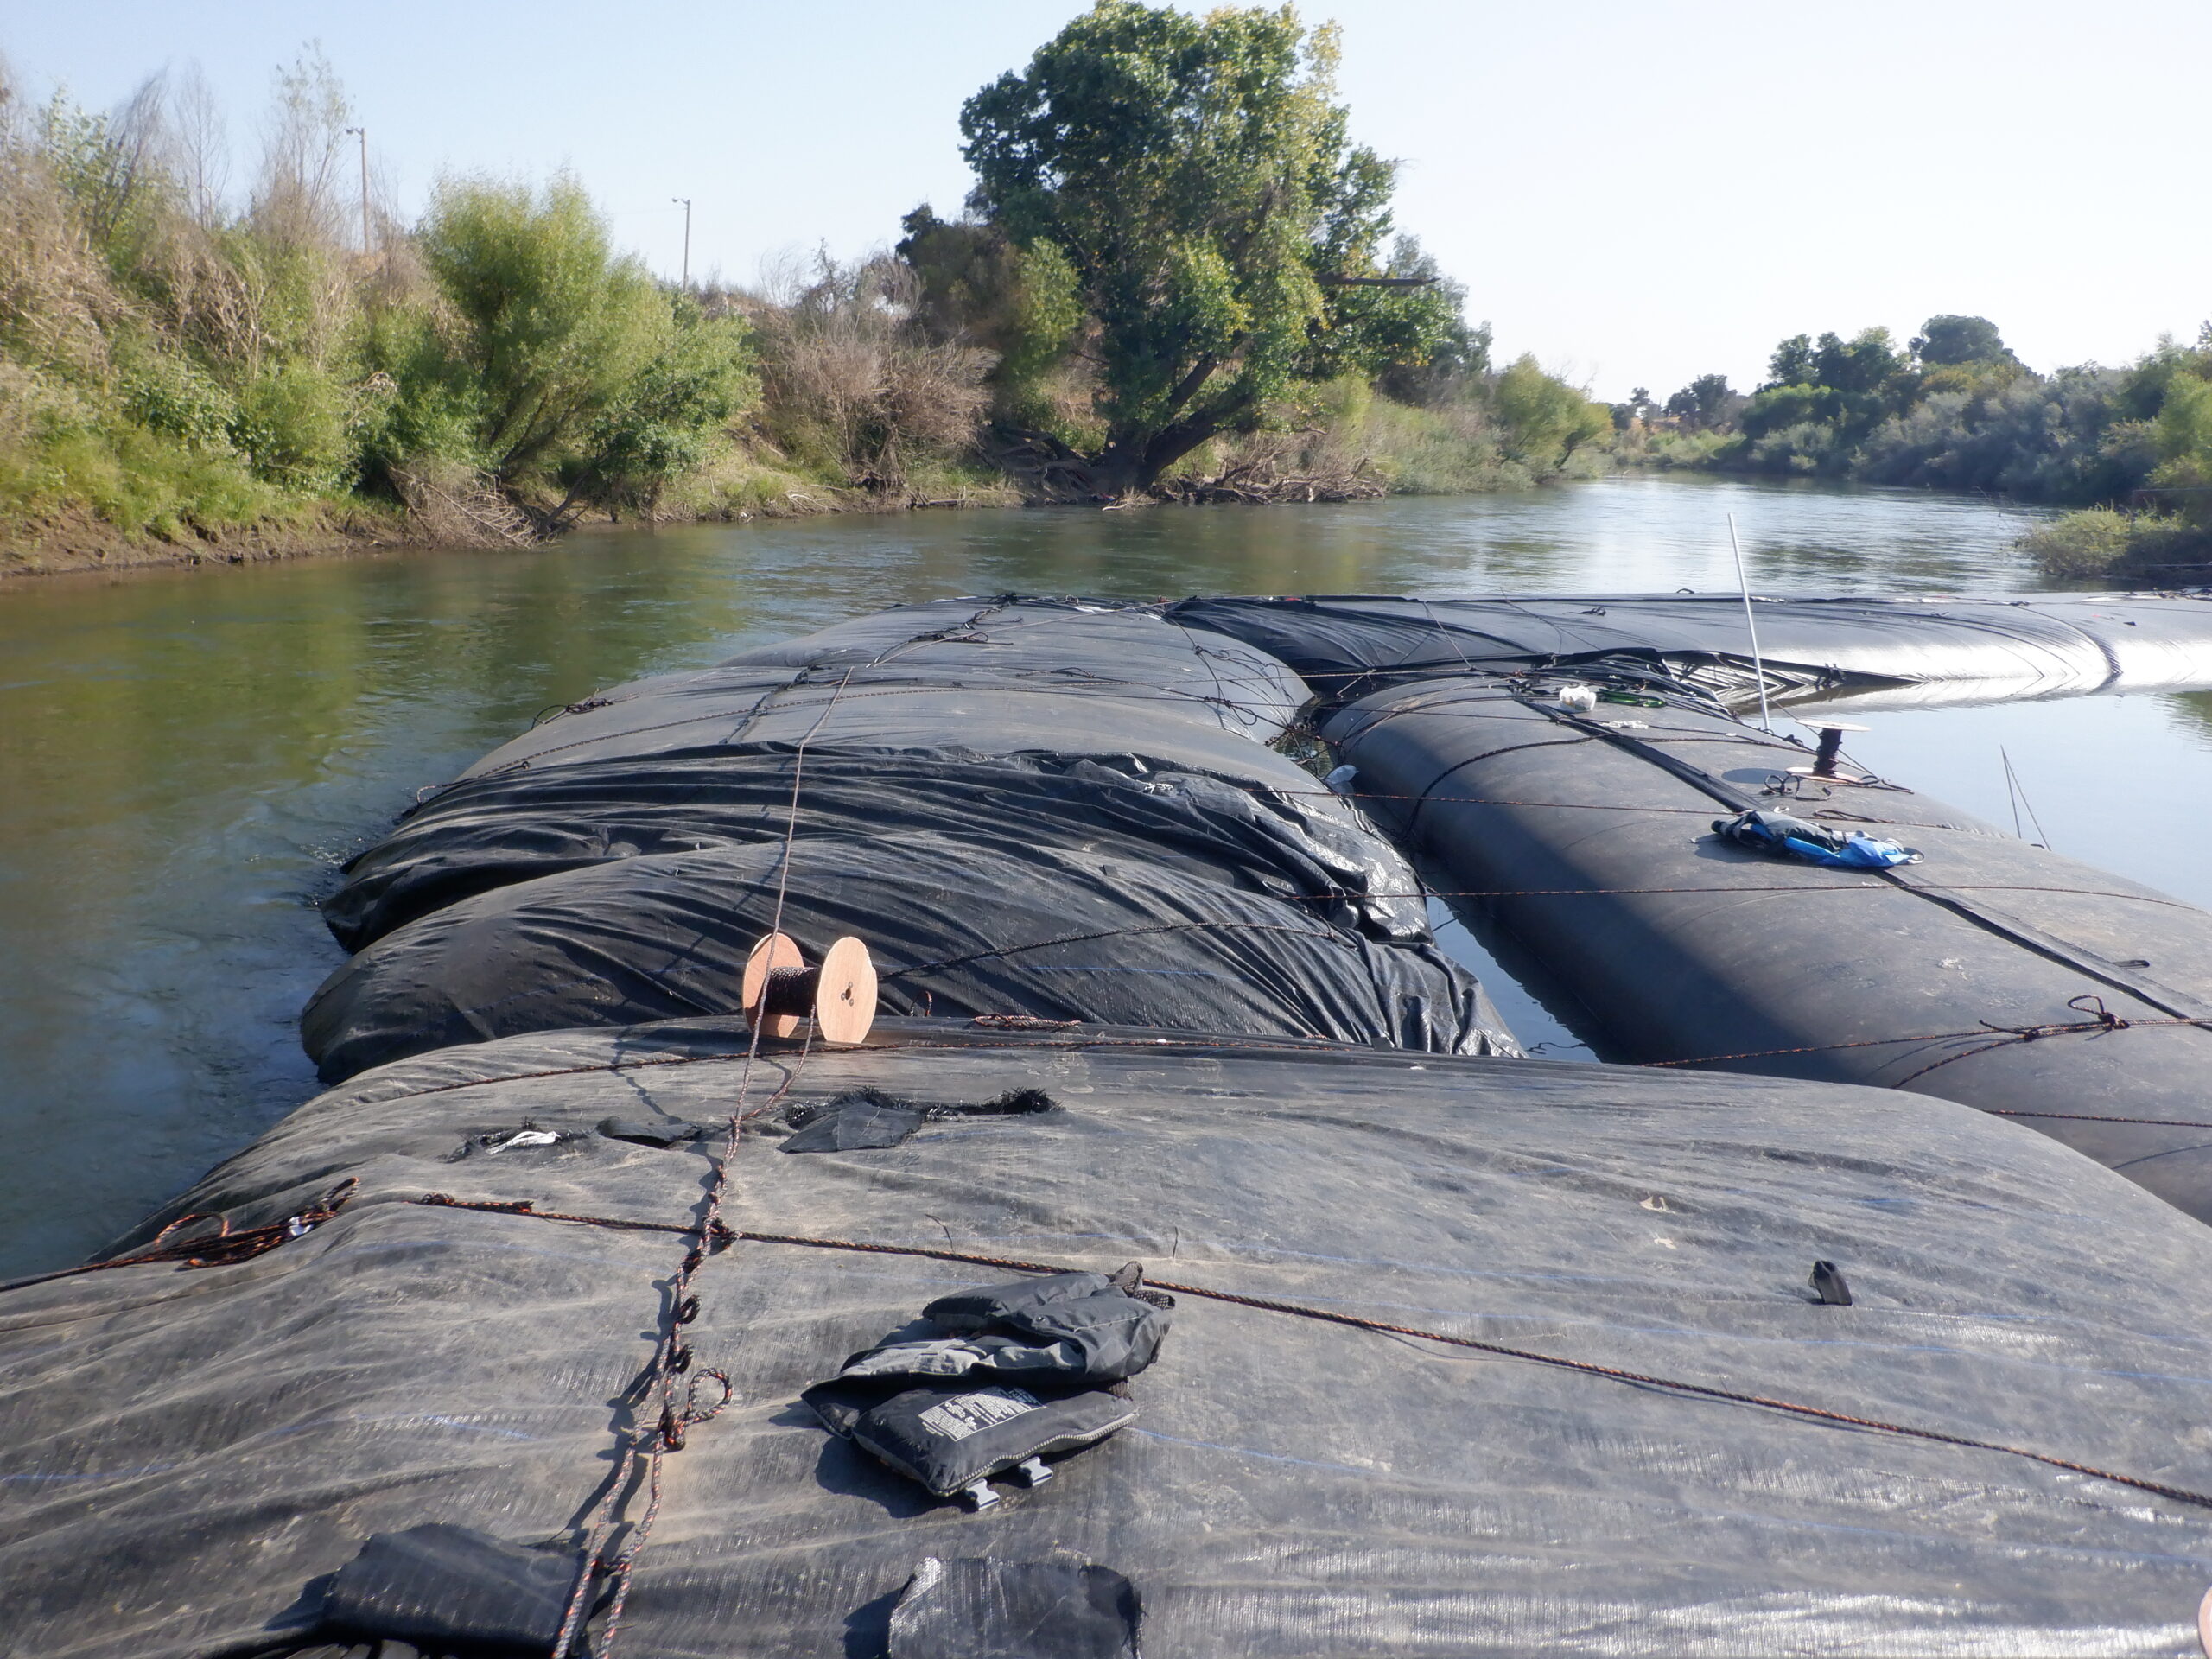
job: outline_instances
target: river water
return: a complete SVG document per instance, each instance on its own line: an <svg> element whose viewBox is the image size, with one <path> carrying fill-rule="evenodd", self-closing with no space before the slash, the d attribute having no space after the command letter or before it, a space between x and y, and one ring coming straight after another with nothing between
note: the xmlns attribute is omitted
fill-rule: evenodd
<svg viewBox="0 0 2212 1659"><path fill-rule="evenodd" d="M1777 594L2024 591L2040 586L2013 544L2027 521L1976 500L1896 491L1838 491L1679 477L1634 477L1521 493L1301 508L919 513L585 536L531 553L410 555L0 584L0 1277L67 1263L90 1252L315 1091L295 1032L299 1007L341 957L315 911L340 860L376 837L420 788L443 781L545 709L638 675L708 664L731 649L903 601L1015 590L1144 597L1205 592L1558 593L1732 589L1726 515L1735 515L1755 586ZM2211 906L2212 871L2200 848L2212 810L2212 693L1876 715L1851 752L1877 770L2010 825L2004 751L2050 845ZM1572 1058L1573 1043L1452 926L1446 939L1478 968L1523 1038Z"/></svg>

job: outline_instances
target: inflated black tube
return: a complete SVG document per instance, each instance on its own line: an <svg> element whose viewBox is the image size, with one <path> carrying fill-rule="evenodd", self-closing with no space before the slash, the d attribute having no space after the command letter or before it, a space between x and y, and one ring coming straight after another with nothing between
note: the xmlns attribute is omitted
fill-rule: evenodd
<svg viewBox="0 0 2212 1659"><path fill-rule="evenodd" d="M718 668L613 688L539 724L411 812L388 839L356 857L326 914L354 957L320 989L302 1020L302 1041L328 1080L394 1058L516 1033L737 1011L744 963L763 933L786 932L812 957L849 934L878 950L886 1012L1099 1020L1263 1037L1315 1037L1443 1052L1516 1052L1479 985L1434 945L1410 867L1356 813L1273 747L1309 694L1284 664L1249 647L1163 620L1156 607L1001 598L910 607L746 652Z"/></svg>
<svg viewBox="0 0 2212 1659"><path fill-rule="evenodd" d="M1794 779L1810 753L1709 711L1613 707L1578 715L1527 689L1464 678L1373 696L1332 716L1322 733L1357 770L1355 793L1428 862L1434 884L1471 922L1498 931L1557 987L1571 988L1570 1020L1605 1058L1904 1087L1999 1113L2063 1141L2202 1219L2212 1219L2212 914L2006 835L1928 798L1885 785ZM1751 805L1921 848L1925 861L1885 872L1834 869L1759 855L1713 834L1711 825Z"/></svg>
<svg viewBox="0 0 2212 1659"><path fill-rule="evenodd" d="M2212 596L2199 593L1974 597L1756 597L1761 663L1772 699L1845 694L1857 706L1913 706L2212 684ZM1215 630L1282 658L1321 691L1350 696L1413 678L1478 670L1507 671L1638 656L1734 702L1755 702L1758 692L1739 594L1421 598L1340 594L1278 599L1221 597L1187 601L1169 613L1189 626Z"/></svg>

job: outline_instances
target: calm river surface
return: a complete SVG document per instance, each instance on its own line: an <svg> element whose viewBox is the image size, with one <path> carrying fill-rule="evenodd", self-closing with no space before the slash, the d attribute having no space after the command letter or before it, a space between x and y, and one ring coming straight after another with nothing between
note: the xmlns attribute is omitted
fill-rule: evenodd
<svg viewBox="0 0 2212 1659"><path fill-rule="evenodd" d="M732 648L903 601L1014 590L1135 597L1228 592L1608 592L1733 588L1724 514L1736 514L1756 586L1780 594L2025 591L2039 585L2012 544L2026 521L1974 501L1890 491L1838 492L1685 478L1630 478L1518 494L1300 508L909 514L581 537L543 552L419 555L0 584L0 1277L78 1260L315 1091L296 1039L297 1010L340 957L315 910L340 861L377 836L420 787L442 782L545 709L638 675L709 664ZM2201 850L2212 800L2212 693L1878 715L1852 752L1879 771L2010 824L2003 748L2054 847L2212 906L2212 867ZM1494 978L1455 926L1449 940L1475 961L1525 1040L1572 1046L1528 999Z"/></svg>

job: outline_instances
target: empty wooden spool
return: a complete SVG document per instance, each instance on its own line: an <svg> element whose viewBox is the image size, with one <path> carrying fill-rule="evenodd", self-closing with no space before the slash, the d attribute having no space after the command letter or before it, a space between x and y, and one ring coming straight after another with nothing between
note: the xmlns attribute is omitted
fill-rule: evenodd
<svg viewBox="0 0 2212 1659"><path fill-rule="evenodd" d="M761 938L747 957L741 984L742 1005L749 1024L766 1036L782 1039L796 1035L801 1020L812 1018L819 1039L832 1046L855 1046L863 1041L871 1027L877 1007L877 977L868 947L856 937L842 937L830 946L819 968L808 968L797 943L778 931Z"/></svg>

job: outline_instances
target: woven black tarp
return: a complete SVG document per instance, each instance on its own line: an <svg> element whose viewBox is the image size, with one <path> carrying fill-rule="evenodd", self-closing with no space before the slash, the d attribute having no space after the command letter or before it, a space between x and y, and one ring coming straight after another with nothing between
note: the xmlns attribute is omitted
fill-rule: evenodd
<svg viewBox="0 0 2212 1659"><path fill-rule="evenodd" d="M1557 1009L1604 1057L1879 1084L1967 1103L2063 1140L2202 1218L2212 1217L2212 915L2150 888L2053 854L1904 788L1792 778L1808 750L1681 700L1662 709L1604 703L1586 717L1568 713L1543 689L1460 677L1374 695L1330 717L1322 731L1357 772L1354 790L1426 860L1433 886L1554 990ZM1837 830L1894 839L1923 850L1925 861L1883 873L1836 869L1759 856L1713 833L1712 824L1747 807L1780 809Z"/></svg>
<svg viewBox="0 0 2212 1659"><path fill-rule="evenodd" d="M1033 752L1073 756L1122 754L1140 738L1145 756L1189 770L1266 781L1279 774L1263 746L1280 735L1309 694L1297 676L1263 652L1163 619L1160 607L1011 598L944 601L896 609L738 654L715 669L646 680L602 692L486 756L467 774L714 747L785 745L966 750L981 755Z"/></svg>
<svg viewBox="0 0 2212 1659"><path fill-rule="evenodd" d="M737 1010L745 956L777 920L814 960L842 934L864 938L876 962L885 1012L1090 1018L1251 1036L1313 1036L1441 1052L1481 1052L1498 1022L1469 979L1427 942L1384 943L1332 924L1316 905L1291 903L1160 862L1046 843L1013 853L931 835L904 834L875 842L823 840L760 846L627 858L502 888L436 912L368 947L325 982L302 1019L303 1040L329 1079L424 1049L531 1031Z"/></svg>
<svg viewBox="0 0 2212 1659"><path fill-rule="evenodd" d="M1427 925L1405 865L1359 816L1301 770L1268 755L1274 787L1262 790L1123 757L976 756L956 751L812 749L804 761L796 834L807 840L865 841L936 836L1014 857L1041 844L1073 842L1098 855L1144 859L1250 889L1317 900L1320 913L1380 938L1419 938ZM442 906L512 883L636 856L781 842L791 823L796 759L789 749L759 746L735 756L725 751L588 763L472 779L443 794L349 865L346 885L324 903L324 915L341 943L355 950Z"/></svg>
<svg viewBox="0 0 2212 1659"><path fill-rule="evenodd" d="M952 1262L741 1241L700 1269L692 1345L734 1380L734 1402L671 1458L621 1641L634 1659L821 1659L883 1653L891 1608L925 1560L1094 1566L1126 1577L1142 1603L1144 1651L1167 1656L1702 1655L2186 1656L2212 1566L2212 1512L2018 1458L1833 1424L1182 1294L1159 1359L1132 1384L1135 1423L982 1515L936 1501L820 1429L798 1394L940 1294L1008 1274ZM769 1116L741 1145L728 1218L741 1230L900 1245L1148 1275L1986 1440L2200 1491L2212 1486L2212 1233L2056 1144L1939 1100L1779 1080L1178 1040L1144 1032L975 1033L940 1021L883 1027L874 1047L809 1056L787 1102L814 1103L862 1083L920 1102L969 1102L1041 1085L1058 1110L935 1122L894 1148L783 1156ZM683 1224L697 1212L709 1155L693 1142L658 1150L593 1133L610 1110L705 1121L768 1099L798 1058L782 1048L744 1081L743 1032L727 1021L516 1039L404 1061L311 1103L140 1231L188 1209L266 1223L353 1174L360 1195L332 1222L248 1263L195 1272L140 1266L10 1291L0 1301L0 1625L10 1650L51 1659L162 1659L275 1649L315 1618L315 1586L376 1535L448 1522L518 1544L557 1544L594 1497L684 1238L400 1202L430 1192ZM1804 1281L1815 1257L1841 1265L1857 1304L1815 1306ZM572 1138L489 1154L525 1121Z"/></svg>
<svg viewBox="0 0 2212 1659"><path fill-rule="evenodd" d="M1753 613L1770 696L1841 696L1858 707L1895 707L2212 685L2212 595L2148 594L1917 598L1757 596ZM1212 629L1280 657L1323 692L1354 695L1410 678L1478 669L1510 671L1624 656L1645 658L1735 701L1757 698L1748 630L1739 594L1432 598L1332 594L1302 599L1205 598L1178 604L1170 613L1193 627Z"/></svg>
<svg viewBox="0 0 2212 1659"><path fill-rule="evenodd" d="M319 990L302 1022L305 1043L327 1080L425 1048L533 1031L737 1010L743 960L776 919L814 957L846 932L874 950L887 1011L1081 1018L1236 1034L1308 1036L1446 1052L1514 1052L1481 989L1433 945L1412 871L1359 815L1271 747L1306 695L1296 676L1253 649L1162 620L1155 607L1008 599L909 607L745 653L739 664L615 689L504 747L354 861L327 909L334 933L359 953Z"/></svg>

